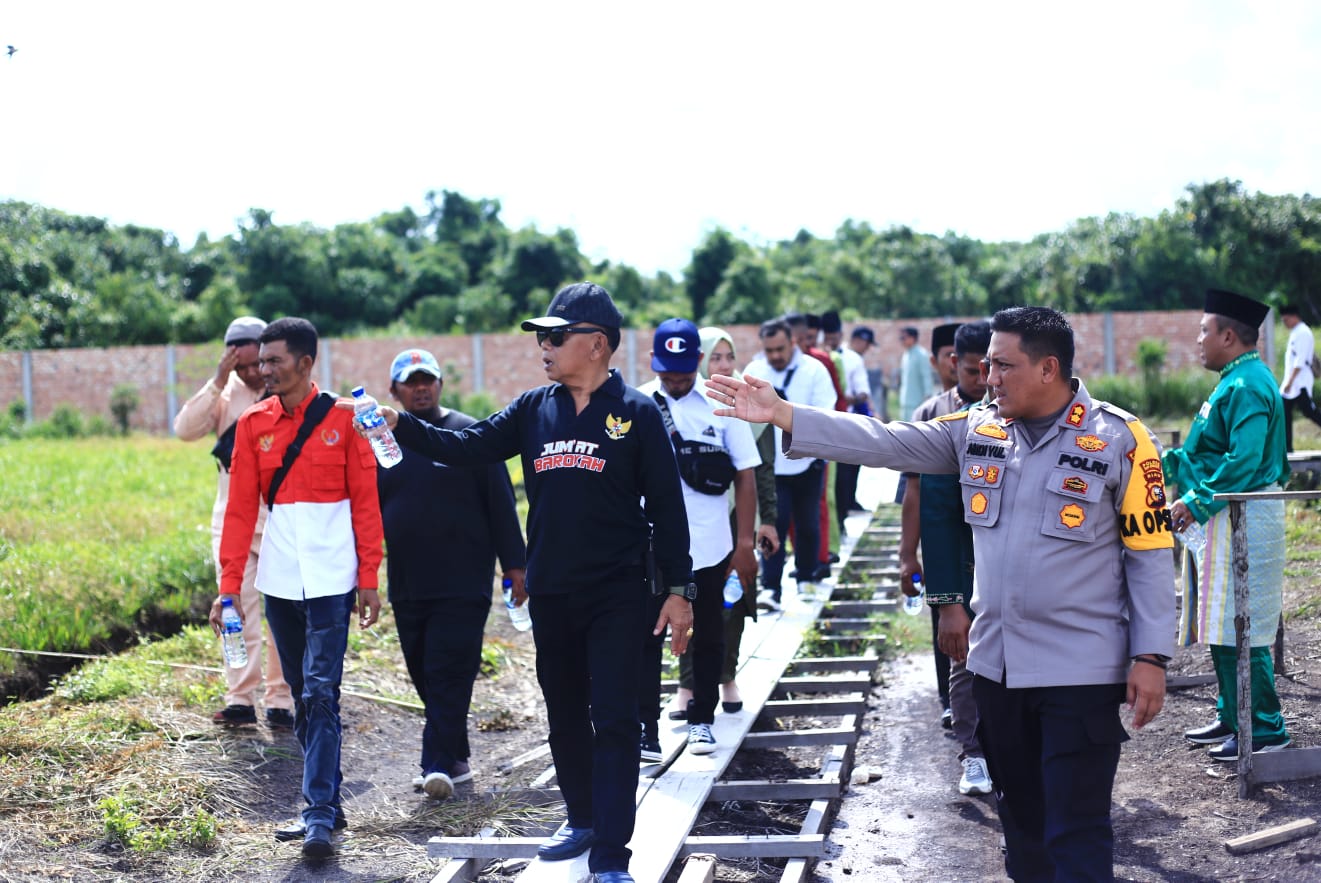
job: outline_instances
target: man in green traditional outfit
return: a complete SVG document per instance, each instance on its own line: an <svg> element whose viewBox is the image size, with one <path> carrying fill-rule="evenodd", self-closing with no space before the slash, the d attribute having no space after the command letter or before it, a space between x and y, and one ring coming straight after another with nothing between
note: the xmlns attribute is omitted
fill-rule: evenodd
<svg viewBox="0 0 1321 883"><path fill-rule="evenodd" d="M1180 495L1169 510L1173 529L1182 534L1195 524L1205 525L1205 550L1191 542L1184 555L1184 595L1179 640L1185 646L1200 640L1208 644L1218 680L1217 719L1209 725L1184 733L1192 743L1214 745L1209 754L1216 761L1237 761L1239 748L1236 694L1237 673L1231 533L1227 503L1212 500L1215 494L1279 490L1290 473L1286 452L1284 405L1275 379L1256 348L1259 327L1270 310L1265 304L1228 291L1208 290L1198 340L1203 366L1220 374L1220 381L1195 418L1183 447L1166 451L1162 462L1166 480ZM1284 500L1259 500L1247 503L1248 561L1251 632L1252 752L1276 751L1290 744L1274 683L1271 645L1281 613L1284 554Z"/></svg>

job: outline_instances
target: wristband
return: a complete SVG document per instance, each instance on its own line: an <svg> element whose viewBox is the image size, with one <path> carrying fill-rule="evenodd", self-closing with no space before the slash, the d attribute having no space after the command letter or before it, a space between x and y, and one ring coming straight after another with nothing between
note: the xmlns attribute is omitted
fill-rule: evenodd
<svg viewBox="0 0 1321 883"><path fill-rule="evenodd" d="M1168 666L1168 662L1146 656L1133 657L1133 662L1140 662L1149 664L1157 667L1163 670L1167 670Z"/></svg>

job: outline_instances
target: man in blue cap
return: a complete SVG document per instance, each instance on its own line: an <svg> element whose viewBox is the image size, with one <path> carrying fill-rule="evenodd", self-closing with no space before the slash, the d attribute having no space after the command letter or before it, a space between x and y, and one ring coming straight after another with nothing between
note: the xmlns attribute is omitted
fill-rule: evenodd
<svg viewBox="0 0 1321 883"><path fill-rule="evenodd" d="M459 431L441 429L388 407L379 409L403 446L450 465L501 462L520 455L529 505L526 589L537 650L537 674L546 705L552 756L567 810L567 822L537 850L540 860L568 860L591 850L589 864L596 883L633 883L628 868L635 817L639 734L636 696L649 598L645 563L650 538L664 600L652 634L671 628L673 653L681 655L692 635L692 585L687 520L672 448L656 403L628 385L608 364L621 339L622 317L606 289L584 281L559 290L543 317L524 321L523 330L536 332L540 358L550 384L523 393L497 414Z"/></svg>
<svg viewBox="0 0 1321 883"><path fill-rule="evenodd" d="M707 755L717 748L712 731L723 657L723 587L732 570L736 572L745 593L754 589L758 567L753 546L757 498L754 470L762 462L748 424L712 416L717 405L696 384L702 353L698 328L687 319L673 318L661 323L654 335L651 366L658 376L638 390L653 399L660 409L675 451L689 525L690 549L697 595L693 603L694 636L689 650L693 665L693 696L684 710L689 727L688 752ZM655 636L647 643L639 696L643 760L660 760L657 722L660 712L661 636ZM728 490L733 487L738 520L736 541L730 536Z"/></svg>
<svg viewBox="0 0 1321 883"><path fill-rule="evenodd" d="M449 798L455 785L472 778L467 725L473 684L479 672L485 624L492 604L493 570L497 556L517 595L523 595L526 550L507 468L503 462L474 467L454 467L436 463L408 448L402 448L403 460L392 468L379 467L377 484L387 549L388 598L394 610L401 650L412 682L425 708L419 774L413 783L433 799ZM444 384L440 367L432 353L415 348L402 351L392 361L390 391L402 410L431 425L452 431L472 425L477 419L439 404Z"/></svg>

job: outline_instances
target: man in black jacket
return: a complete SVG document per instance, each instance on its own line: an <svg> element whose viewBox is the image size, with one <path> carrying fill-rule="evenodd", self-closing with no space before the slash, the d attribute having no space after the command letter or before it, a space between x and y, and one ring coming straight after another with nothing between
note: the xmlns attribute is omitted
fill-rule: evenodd
<svg viewBox="0 0 1321 883"><path fill-rule="evenodd" d="M692 634L692 575L687 518L672 446L656 403L628 385L608 364L621 339L622 317L605 288L585 282L564 287L553 299L545 316L523 322L524 330L536 332L541 362L550 384L523 393L500 412L461 431L444 430L385 406L381 411L401 445L450 464L492 463L520 455L529 503L527 588L537 653L537 674L546 704L552 757L567 809L567 822L537 851L541 860L567 860L590 850L589 867L598 883L633 883L627 869L635 819L639 734L636 698L648 601L644 562L651 535L663 592L668 593L652 633L671 627L673 654L682 655Z"/></svg>
<svg viewBox="0 0 1321 883"><path fill-rule="evenodd" d="M503 462L471 467L448 467L404 447L402 461L391 469L378 468L378 486L387 550L388 595L394 611L402 652L412 681L425 708L419 776L413 781L431 797L441 799L451 796L455 784L471 779L467 722L473 684L479 672L485 623L492 603L492 578L496 555L519 597L523 592L526 551L508 472ZM475 418L439 405L443 381L437 360L427 351L412 348L396 355L391 367L391 393L406 413L442 429L461 429L476 422Z"/></svg>

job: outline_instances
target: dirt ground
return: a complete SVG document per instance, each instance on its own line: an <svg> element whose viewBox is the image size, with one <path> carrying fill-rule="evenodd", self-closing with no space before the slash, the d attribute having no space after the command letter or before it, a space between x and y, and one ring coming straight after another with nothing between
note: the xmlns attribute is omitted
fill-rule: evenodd
<svg viewBox="0 0 1321 883"><path fill-rule="evenodd" d="M815 867L816 883L864 880L880 883L955 882L1004 879L999 826L992 798L960 796L956 741L939 727L934 672L929 653L908 655L886 665L884 682L875 688L854 764L877 767L882 777L868 785L851 787L841 806L830 839L830 856ZM1214 686L1171 691L1161 715L1124 745L1113 800L1117 880L1210 883L1217 881L1321 881L1321 838L1313 836L1242 856L1231 856L1223 845L1226 840L1303 818L1321 819L1321 779L1263 785L1250 799L1239 800L1232 764L1216 763L1181 738L1182 732L1214 718ZM1319 714L1321 633L1312 619L1286 631L1288 677L1276 678L1289 729L1296 746L1321 746ZM1172 676L1211 672L1206 648L1196 646L1181 650L1169 669Z"/></svg>
<svg viewBox="0 0 1321 883"><path fill-rule="evenodd" d="M56 843L0 831L0 880L242 880L256 882L431 880L442 862L425 856L429 836L473 833L491 820L506 833L536 834L558 825L560 808L514 808L489 792L525 786L546 767L544 756L505 772L501 769L543 743L545 713L534 677L531 635L514 632L500 607L493 607L487 635L506 652L500 675L476 683L470 727L475 779L458 787L457 799L435 804L412 788L422 718L413 710L349 694L344 698L344 798L350 823L336 858L320 867L303 863L297 843L275 844L270 832L298 815L302 758L291 735L254 726L219 732L201 712L162 710L181 737L172 743L197 776L222 776L232 789L232 803L221 808L218 845L204 854L181 849L145 857L81 833ZM814 883L1004 880L998 823L992 799L959 796L957 748L940 724L929 651L886 662L881 682L873 688L853 762L879 774L870 784L849 786L828 836L828 854L811 872ZM1305 817L1321 819L1321 779L1265 786L1247 800L1238 799L1233 771L1183 743L1181 731L1211 720L1214 688L1200 687L1171 693L1162 715L1124 746L1114 797L1117 878L1130 881L1321 881L1321 838L1314 836L1235 858L1224 849L1224 840ZM1320 746L1321 627L1311 618L1291 623L1287 633L1288 675L1277 680L1291 733L1298 746ZM731 802L706 806L697 833L795 833L808 803ZM816 776L822 749L816 748L740 751L727 776L733 780ZM373 696L408 689L403 666L379 662L349 666L345 689ZM716 878L724 883L767 883L778 880L783 861L722 862ZM1205 647L1182 649L1170 669L1171 676L1210 671ZM490 868L483 883L511 880L520 863ZM1291 584L1315 583L1319 567L1307 562ZM1286 609L1297 607L1303 590L1286 591Z"/></svg>

